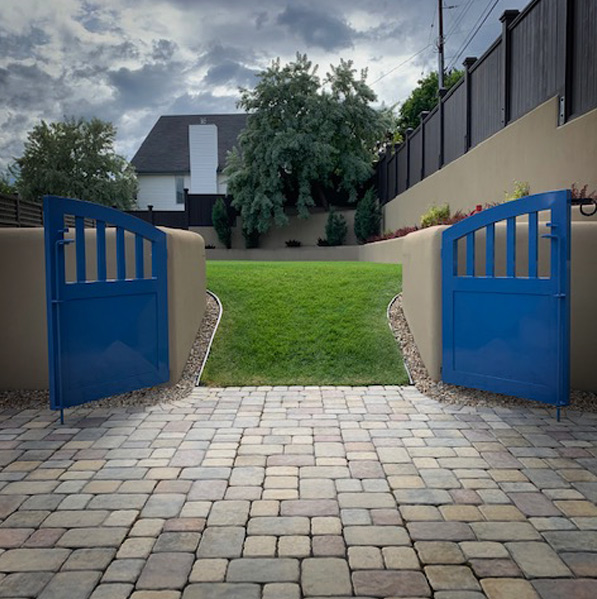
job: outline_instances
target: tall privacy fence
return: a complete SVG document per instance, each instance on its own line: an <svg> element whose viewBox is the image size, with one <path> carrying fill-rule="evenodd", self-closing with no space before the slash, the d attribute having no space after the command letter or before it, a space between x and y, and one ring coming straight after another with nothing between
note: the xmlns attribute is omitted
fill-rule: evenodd
<svg viewBox="0 0 597 599"><path fill-rule="evenodd" d="M380 157L376 169L376 180L380 202L385 203L464 154L470 149L552 97L559 96L558 125L597 107L597 44L594 39L597 28L597 2L593 0L533 0L523 11L507 10L501 15L502 34L479 59L468 57L464 62L465 76L444 95L432 112L422 113L420 126L408 133L404 142L388 148Z"/></svg>
<svg viewBox="0 0 597 599"><path fill-rule="evenodd" d="M187 188L184 191L184 210L154 210L153 206L149 205L147 210L140 210L128 211L128 213L144 220L155 226L163 226L175 228L186 229L193 227L212 226L212 211L215 204L219 197L223 199L228 210L230 222L233 223L236 216L236 212L231 206L231 197L225 197L221 195L201 194L189 194Z"/></svg>
<svg viewBox="0 0 597 599"><path fill-rule="evenodd" d="M220 196L214 195L193 195L185 193L185 209L176 211L153 210L151 206L146 210L131 210L126 212L156 226L164 226L173 228L186 229L193 226L212 226L212 210L215 203ZM44 225L42 203L23 200L17 197L0 193L0 227L40 227ZM231 198L228 197L224 199L232 224L236 215L235 209L231 208ZM74 226L75 222L71 216L67 215L64 222L68 226ZM94 226L93 221L86 219L85 226Z"/></svg>

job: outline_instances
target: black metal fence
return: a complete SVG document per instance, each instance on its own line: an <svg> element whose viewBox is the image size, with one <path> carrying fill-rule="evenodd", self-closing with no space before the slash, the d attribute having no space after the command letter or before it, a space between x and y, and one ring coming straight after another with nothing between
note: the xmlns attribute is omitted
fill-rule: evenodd
<svg viewBox="0 0 597 599"><path fill-rule="evenodd" d="M403 143L389 148L380 156L376 169L376 182L380 201L385 203L465 153L513 121L519 118L550 98L559 96L558 124L562 124L597 107L597 44L594 39L597 28L597 2L593 0L532 0L522 12L508 10L501 16L502 34L479 59L468 58L464 61L465 77L444 95L432 112L422 114L421 123L415 130L408 133Z"/></svg>

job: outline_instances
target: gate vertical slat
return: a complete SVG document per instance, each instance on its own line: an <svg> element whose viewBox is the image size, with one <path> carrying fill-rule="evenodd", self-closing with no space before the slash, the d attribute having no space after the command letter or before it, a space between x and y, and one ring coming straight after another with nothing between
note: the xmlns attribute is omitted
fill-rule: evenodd
<svg viewBox="0 0 597 599"><path fill-rule="evenodd" d="M107 277L106 256L106 234L105 236L106 225L105 221L97 220L96 223L96 241L97 263L97 277L98 281L106 281Z"/></svg>
<svg viewBox="0 0 597 599"><path fill-rule="evenodd" d="M75 219L75 239L76 261L76 272L77 282L81 283L86 281L86 268L85 245L85 225L83 217L77 216Z"/></svg>
<svg viewBox="0 0 597 599"><path fill-rule="evenodd" d="M126 264L125 241L124 229L117 225L116 242L116 250L117 258L116 256L117 268L117 278L120 280L126 280Z"/></svg>
<svg viewBox="0 0 597 599"><path fill-rule="evenodd" d="M511 217L507 219L506 248L506 277L516 277L516 217Z"/></svg>
<svg viewBox="0 0 597 599"><path fill-rule="evenodd" d="M528 218L529 219L528 226L528 250L529 254L528 259L528 276L531 278L537 278L538 274L538 212L530 212Z"/></svg>
<svg viewBox="0 0 597 599"><path fill-rule="evenodd" d="M495 224L491 224L486 226L486 267L485 271L487 277L491 277L495 276Z"/></svg>
<svg viewBox="0 0 597 599"><path fill-rule="evenodd" d="M475 276L475 233L473 232L466 235L466 272L467 276Z"/></svg>
<svg viewBox="0 0 597 599"><path fill-rule="evenodd" d="M137 233L135 236L135 275L137 279L144 279L144 266L143 243L143 237Z"/></svg>

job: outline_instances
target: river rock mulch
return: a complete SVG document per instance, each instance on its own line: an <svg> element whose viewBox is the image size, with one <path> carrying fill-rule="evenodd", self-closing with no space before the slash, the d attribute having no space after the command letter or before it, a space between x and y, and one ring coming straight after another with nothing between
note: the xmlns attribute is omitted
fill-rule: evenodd
<svg viewBox="0 0 597 599"><path fill-rule="evenodd" d="M536 402L515 397L452 385L431 379L423 362L403 312L402 303L402 295L398 295L391 304L388 311L391 329L401 348L403 357L415 385L417 389L429 397L445 403L490 407L513 407L517 406L535 408L545 406ZM570 400L570 409L581 411L597 412L597 394L584 391L572 390Z"/></svg>
<svg viewBox="0 0 597 599"><path fill-rule="evenodd" d="M218 303L210 294L206 292L206 310L200 327L198 331L180 380L173 386L162 385L153 387L145 388L99 400L93 403L94 408L119 407L133 407L153 405L179 400L188 396L195 387L196 376L202 364L212 335L217 323L220 311ZM37 409L49 406L49 392L45 390L8 390L0 392L0 409Z"/></svg>

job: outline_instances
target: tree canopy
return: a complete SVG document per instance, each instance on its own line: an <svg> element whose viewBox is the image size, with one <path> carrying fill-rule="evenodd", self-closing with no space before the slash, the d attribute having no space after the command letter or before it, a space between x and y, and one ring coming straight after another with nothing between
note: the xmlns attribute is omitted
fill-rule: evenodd
<svg viewBox="0 0 597 599"><path fill-rule="evenodd" d="M376 142L383 138L390 125L389 112L374 109L371 105L377 98L366 82L366 70L357 75L351 61L340 61L339 65L333 66L322 80L317 74L317 67L304 55L297 54L295 61L282 66L279 59L258 75L259 81L253 90L241 89L241 98L238 105L250 113L246 128L239 137L239 147L229 154L225 173L228 178L228 189L233 197L233 206L239 210L243 219L243 227L248 231L266 232L273 222L281 226L287 222L285 208L292 197L300 216L308 217L310 207L317 203L327 206L328 192L343 191L351 201L356 201L359 187L372 175Z"/></svg>
<svg viewBox="0 0 597 599"><path fill-rule="evenodd" d="M404 137L408 128L415 128L419 125L421 112L432 110L437 104L439 100L438 89L438 72L431 72L430 74L419 80L417 86L400 106L396 129L399 134ZM448 72L444 79L445 89L449 89L463 77L463 72L455 69Z"/></svg>
<svg viewBox="0 0 597 599"><path fill-rule="evenodd" d="M0 193L8 195L14 195L16 192L16 188L11 181L10 173L9 171L3 172L0 171Z"/></svg>
<svg viewBox="0 0 597 599"><path fill-rule="evenodd" d="M28 133L23 155L16 160L17 173L16 188L22 198L38 201L45 194L61 195L125 209L133 206L137 187L137 180L133 167L121 156L115 153L114 146L116 128L110 123L96 118L88 119L69 119L59 122L47 123L43 120Z"/></svg>

